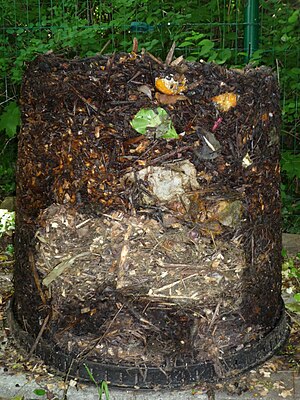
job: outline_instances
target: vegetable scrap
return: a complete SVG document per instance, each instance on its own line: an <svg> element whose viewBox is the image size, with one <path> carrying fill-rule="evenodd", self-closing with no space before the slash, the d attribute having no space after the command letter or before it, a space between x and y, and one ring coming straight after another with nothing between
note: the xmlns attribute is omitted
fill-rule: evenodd
<svg viewBox="0 0 300 400"><path fill-rule="evenodd" d="M226 93L221 94L212 98L212 101L217 104L218 108L222 111L225 112L229 111L231 108L236 106L237 104L237 95L234 93L230 93L226 92Z"/></svg>

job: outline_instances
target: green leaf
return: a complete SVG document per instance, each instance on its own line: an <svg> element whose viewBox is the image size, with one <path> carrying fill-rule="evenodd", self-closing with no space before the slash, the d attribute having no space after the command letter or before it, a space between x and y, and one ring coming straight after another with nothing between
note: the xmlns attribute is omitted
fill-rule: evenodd
<svg viewBox="0 0 300 400"><path fill-rule="evenodd" d="M151 109L141 109L135 116L131 123L132 127L139 133L144 134L146 134L148 128L154 128L159 126L161 122L159 115L153 110Z"/></svg>
<svg viewBox="0 0 300 400"><path fill-rule="evenodd" d="M109 400L110 398L108 385L106 381L102 381L101 384L101 389L105 395L106 400Z"/></svg>
<svg viewBox="0 0 300 400"><path fill-rule="evenodd" d="M203 39L203 40L199 42L199 46L200 45L208 49L212 49L214 47L214 43L211 40L207 39Z"/></svg>
<svg viewBox="0 0 300 400"><path fill-rule="evenodd" d="M196 45L192 42L188 41L185 41L178 46L179 47L188 47Z"/></svg>
<svg viewBox="0 0 300 400"><path fill-rule="evenodd" d="M292 152L288 151L284 151L281 155L281 165L282 171L285 171L289 179L293 179L295 177L300 178L300 154L293 154Z"/></svg>
<svg viewBox="0 0 300 400"><path fill-rule="evenodd" d="M179 137L173 125L170 117L164 108L159 107L155 109L142 109L138 111L138 112L130 123L133 129L135 129L138 133L150 135L154 137L160 138L171 139L175 139Z"/></svg>
<svg viewBox="0 0 300 400"><path fill-rule="evenodd" d="M289 311L297 313L300 313L300 303L296 302L292 303L286 303L285 306Z"/></svg>
<svg viewBox="0 0 300 400"><path fill-rule="evenodd" d="M295 10L297 11L294 11L292 15L288 18L288 23L293 24L297 22L299 17L299 10Z"/></svg>
<svg viewBox="0 0 300 400"><path fill-rule="evenodd" d="M296 302L300 302L300 293L297 293L293 296L296 301Z"/></svg>
<svg viewBox="0 0 300 400"><path fill-rule="evenodd" d="M98 387L98 385L92 373L86 364L83 364L88 374L91 381Z"/></svg>
<svg viewBox="0 0 300 400"><path fill-rule="evenodd" d="M20 126L20 110L16 102L12 101L5 107L4 111L0 116L0 130L4 130L5 131L7 136L10 138L15 136L17 132L17 127Z"/></svg>
<svg viewBox="0 0 300 400"><path fill-rule="evenodd" d="M38 396L42 396L46 395L46 391L43 389L36 389L32 392Z"/></svg>
<svg viewBox="0 0 300 400"><path fill-rule="evenodd" d="M231 50L227 48L228 49L225 49L221 50L218 54L218 58L217 63L219 64L223 63L228 60L231 56Z"/></svg>

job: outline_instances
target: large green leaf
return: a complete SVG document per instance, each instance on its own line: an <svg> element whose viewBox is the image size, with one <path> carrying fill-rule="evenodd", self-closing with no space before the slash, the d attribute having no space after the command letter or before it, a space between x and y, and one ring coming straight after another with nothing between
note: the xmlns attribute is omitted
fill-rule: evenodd
<svg viewBox="0 0 300 400"><path fill-rule="evenodd" d="M175 139L179 137L174 127L170 117L165 109L159 107L155 109L140 109L131 122L131 126L139 133L144 134L158 138Z"/></svg>
<svg viewBox="0 0 300 400"><path fill-rule="evenodd" d="M281 167L283 171L285 171L289 179L294 179L292 178L296 177L300 179L300 154L293 154L292 152L288 151L283 151L281 155Z"/></svg>
<svg viewBox="0 0 300 400"><path fill-rule="evenodd" d="M4 130L5 131L7 136L10 138L15 136L17 132L17 127L20 126L20 110L16 102L12 101L6 106L4 111L0 116L0 130Z"/></svg>

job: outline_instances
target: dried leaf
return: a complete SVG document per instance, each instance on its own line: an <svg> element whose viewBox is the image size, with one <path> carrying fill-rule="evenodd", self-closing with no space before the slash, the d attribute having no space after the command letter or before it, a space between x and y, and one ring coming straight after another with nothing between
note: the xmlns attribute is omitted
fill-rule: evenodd
<svg viewBox="0 0 300 400"><path fill-rule="evenodd" d="M285 398L293 396L293 388L289 390L285 390L280 393L279 392L279 396Z"/></svg>
<svg viewBox="0 0 300 400"><path fill-rule="evenodd" d="M176 45L176 44L175 40L172 44L172 45L167 55L165 63L166 65L170 65L170 64L172 61Z"/></svg>
<svg viewBox="0 0 300 400"><path fill-rule="evenodd" d="M187 97L183 95L172 95L164 94L157 92L155 95L155 97L158 101L160 104L169 105L175 104L178 101L183 101L187 100Z"/></svg>
<svg viewBox="0 0 300 400"><path fill-rule="evenodd" d="M146 85L142 85L138 87L138 91L145 94L151 101L152 99L152 93L150 88L148 88L150 87Z"/></svg>
<svg viewBox="0 0 300 400"><path fill-rule="evenodd" d="M248 167L252 164L252 161L248 152L244 157L242 161L242 163L243 167L247 168Z"/></svg>
<svg viewBox="0 0 300 400"><path fill-rule="evenodd" d="M133 44L132 51L133 53L137 53L138 51L138 40L135 36L133 39Z"/></svg>

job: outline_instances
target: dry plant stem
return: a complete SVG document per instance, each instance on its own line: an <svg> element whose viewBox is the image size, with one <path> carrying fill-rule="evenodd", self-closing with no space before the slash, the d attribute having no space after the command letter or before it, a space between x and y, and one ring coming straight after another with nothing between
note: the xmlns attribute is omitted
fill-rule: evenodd
<svg viewBox="0 0 300 400"><path fill-rule="evenodd" d="M63 400L67 400L67 393L69 389L70 385L69 377L72 367L74 363L74 358L73 358L67 371L65 376L64 381L65 385L63 395Z"/></svg>
<svg viewBox="0 0 300 400"><path fill-rule="evenodd" d="M198 274L193 274L189 276L180 280L178 280L162 287L155 290L156 293L158 293L167 289L170 289L175 286L186 280L190 279L196 276L198 276Z"/></svg>
<svg viewBox="0 0 300 400"><path fill-rule="evenodd" d="M293 313L290 313L286 308L286 311L288 315L293 322L294 323L299 326L300 326L300 321L291 314Z"/></svg>
<svg viewBox="0 0 300 400"><path fill-rule="evenodd" d="M194 148L191 146L184 146L182 147L177 149L164 155L151 160L147 163L147 166L154 165L158 163L171 158L175 155L183 151L189 150Z"/></svg>
<svg viewBox="0 0 300 400"><path fill-rule="evenodd" d="M94 105L92 104L78 92L76 88L70 84L69 85L69 86L72 90L86 105L90 107L96 112L98 111L98 108Z"/></svg>
<svg viewBox="0 0 300 400"><path fill-rule="evenodd" d="M104 53L105 49L108 47L111 42L111 39L109 39L102 48L98 54L100 55Z"/></svg>
<svg viewBox="0 0 300 400"><path fill-rule="evenodd" d="M213 315L208 327L208 331L210 330L214 323L218 315L221 303L221 301L219 301L216 307Z"/></svg>
<svg viewBox="0 0 300 400"><path fill-rule="evenodd" d="M91 218L89 218L83 221L77 225L76 224L76 229L78 229L83 226L90 221L91 221Z"/></svg>
<svg viewBox="0 0 300 400"><path fill-rule="evenodd" d="M32 270L34 281L43 304L46 305L47 303L46 297L42 289L39 276L36 269L35 264L34 257L32 253L33 252L29 252L29 262Z"/></svg>
<svg viewBox="0 0 300 400"><path fill-rule="evenodd" d="M176 44L175 40L172 44L172 45L167 55L165 62L166 65L169 66L171 64L173 57L176 45Z"/></svg>
<svg viewBox="0 0 300 400"><path fill-rule="evenodd" d="M207 393L207 399L210 400L215 400L215 393L214 389L210 388L208 389L206 395Z"/></svg>
<svg viewBox="0 0 300 400"><path fill-rule="evenodd" d="M132 227L133 226L129 225L126 232L124 236L124 244L121 251L118 268L117 279L116 289L121 289L124 285L124 275L125 273L124 268L129 250L129 239L132 231Z"/></svg>
<svg viewBox="0 0 300 400"><path fill-rule="evenodd" d="M28 355L28 360L30 359L34 352L40 340L47 325L50 317L50 314L48 314L44 320L43 324L34 343L30 350L30 351Z"/></svg>
<svg viewBox="0 0 300 400"><path fill-rule="evenodd" d="M164 65L162 61L161 61L153 55L151 53L147 52L145 53L154 61L158 64L162 66Z"/></svg>

